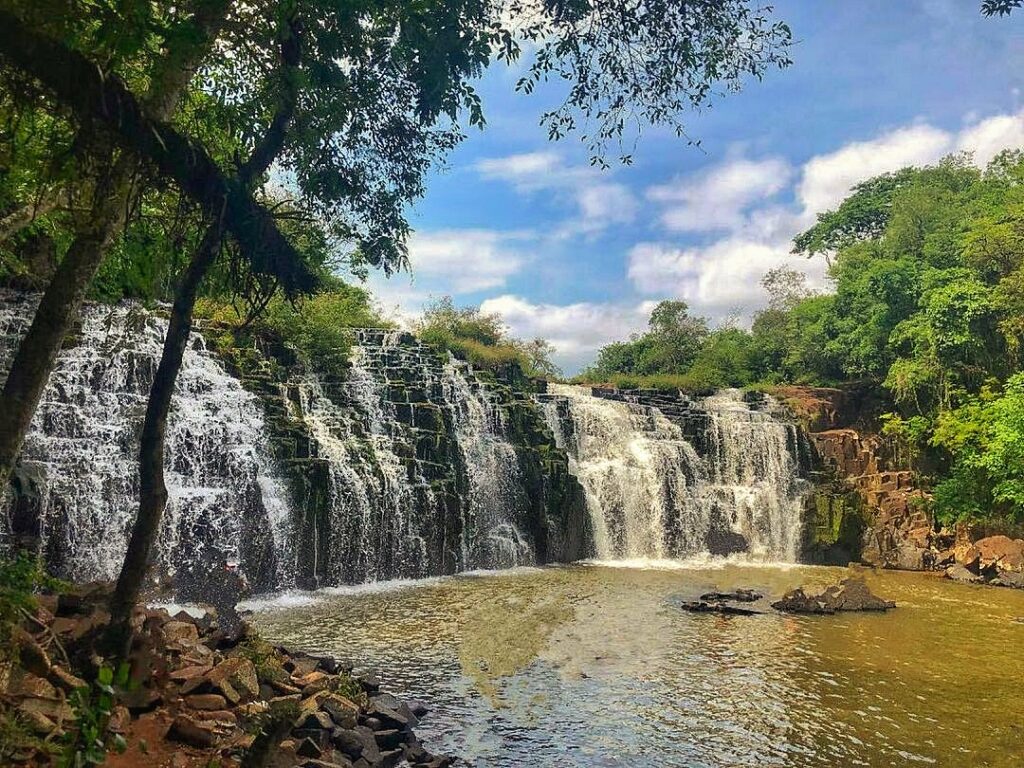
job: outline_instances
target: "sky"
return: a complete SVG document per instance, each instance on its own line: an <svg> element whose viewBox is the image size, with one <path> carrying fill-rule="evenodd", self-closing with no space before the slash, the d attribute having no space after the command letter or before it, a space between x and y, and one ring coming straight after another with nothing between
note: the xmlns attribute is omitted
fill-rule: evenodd
<svg viewBox="0 0 1024 768"><path fill-rule="evenodd" d="M814 222L817 213L834 208L856 182L899 167L931 163L954 151L969 150L982 165L1002 148L1024 146L1024 12L1000 20L982 18L975 0L776 0L775 12L794 32L793 65L715 101L709 110L687 116L687 131L702 143L698 149L660 130L641 135L632 166L615 165L603 171L589 167L586 148L573 138L551 143L538 123L545 98L514 93L517 71L501 64L491 68L479 84L488 123L484 131L475 131L429 179L426 196L411 209L410 273L371 276L369 286L387 314L407 324L434 298L450 294L457 304L500 313L514 336L547 338L555 347L555 361L570 375L591 362L600 346L644 329L651 308L662 299L682 299L714 325L732 317L746 324L765 300L759 280L767 270L783 264L805 271L812 285L828 291L823 261L790 254L792 237Z"/></svg>

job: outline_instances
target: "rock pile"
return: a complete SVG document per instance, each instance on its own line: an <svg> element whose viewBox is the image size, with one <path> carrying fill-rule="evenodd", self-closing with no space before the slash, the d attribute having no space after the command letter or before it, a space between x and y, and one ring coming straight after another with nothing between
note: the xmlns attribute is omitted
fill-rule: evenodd
<svg viewBox="0 0 1024 768"><path fill-rule="evenodd" d="M218 628L214 614L197 619L184 612L172 616L164 609L139 609L132 619L136 637L130 657L131 684L117 687L105 736L115 736L128 749L121 755L109 755L109 766L164 765L162 758L174 757L173 766L233 765L320 768L384 768L400 764L426 768L445 768L452 758L431 755L412 732L427 708L382 692L376 678L351 676L351 668L329 657L318 657L269 645L247 629L241 638L227 638ZM56 761L60 746L79 726L73 694L95 679L102 660L95 654L95 641L109 620L96 591L85 589L70 595L42 598L30 622L15 628L16 661L0 667L0 718L15 720L33 736L18 745L0 744L0 764L46 765Z"/></svg>
<svg viewBox="0 0 1024 768"><path fill-rule="evenodd" d="M832 614L842 611L886 611L896 606L895 602L879 598L872 593L862 578L850 577L816 595L806 593L802 587L789 591L779 600L773 603L771 607L783 612L809 614Z"/></svg>
<svg viewBox="0 0 1024 768"><path fill-rule="evenodd" d="M947 578L963 583L982 583L1015 588L1024 588L1024 539L1012 539L1003 535L997 535L980 539L972 543L969 539L964 538L954 542L948 550L942 554L941 564L946 565L945 573Z"/></svg>

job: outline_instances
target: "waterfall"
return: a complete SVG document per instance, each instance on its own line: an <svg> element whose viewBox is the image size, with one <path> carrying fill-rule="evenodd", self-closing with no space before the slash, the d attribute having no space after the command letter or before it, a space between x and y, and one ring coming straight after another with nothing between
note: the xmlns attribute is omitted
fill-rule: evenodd
<svg viewBox="0 0 1024 768"><path fill-rule="evenodd" d="M309 429L313 457L324 462L329 481L322 522L303 525L305 545L296 548L300 556L323 556L327 562L304 564L312 585L420 577L479 568L506 568L535 562L534 544L524 531L523 514L528 505L517 453L509 439L503 408L474 377L468 365L424 346L407 332L376 329L357 329L346 381L325 383L317 374L308 374L298 387L298 416Z"/></svg>
<svg viewBox="0 0 1024 768"><path fill-rule="evenodd" d="M138 505L137 452L148 393L161 353L167 321L135 304L125 303L114 306L86 305L74 340L62 350L27 435L15 480L21 492L6 497L4 520L27 515L37 518L42 549L57 574L74 580L109 579L117 575ZM259 401L226 372L206 348L202 336L193 333L177 382L166 435L166 484L170 495L155 551L159 569L166 576L203 560L205 554L239 560L257 587L286 582L289 575L278 568L286 560L291 504L271 459ZM6 371L33 312L37 298L5 292L0 301L0 370Z"/></svg>
<svg viewBox="0 0 1024 768"><path fill-rule="evenodd" d="M617 399L599 397L580 387L552 385L543 401L544 413L559 443L570 455L570 469L582 483L594 532L597 554L601 559L679 558L701 553L724 554L745 552L755 559L793 561L798 556L803 496L809 484L800 478L796 426L774 417L771 399L765 399L763 408L752 408L739 390L726 390L705 398L614 395Z"/></svg>
<svg viewBox="0 0 1024 768"><path fill-rule="evenodd" d="M603 558L674 558L702 552L743 552L760 559L795 560L800 532L801 493L796 427L775 415L770 399L754 403L735 390L693 399L641 393L605 393L599 398L585 389L552 385L549 395L531 396L433 348L403 331L355 328L349 366L343 371L317 371L271 339L229 356L232 376L198 333L191 335L172 404L166 443L168 503L153 563L159 576L201 578L206 555L239 560L255 588L314 587L529 565L596 554ZM57 362L27 438L12 487L3 501L0 548L14 531L35 533L54 572L74 580L111 579L119 569L136 510L138 441L149 388L160 357L167 322L158 314L128 302L113 306L89 305ZM6 370L33 313L36 297L0 292L0 370Z"/></svg>

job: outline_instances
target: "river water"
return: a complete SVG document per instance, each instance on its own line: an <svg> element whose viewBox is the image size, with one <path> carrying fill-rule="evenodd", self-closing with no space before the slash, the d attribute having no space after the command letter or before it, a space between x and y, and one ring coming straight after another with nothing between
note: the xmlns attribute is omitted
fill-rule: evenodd
<svg viewBox="0 0 1024 768"><path fill-rule="evenodd" d="M826 585L850 573L846 569L794 566L756 566L707 561L683 563L618 563L517 570L282 595L254 603L256 624L267 638L297 648L334 654L380 676L388 690L427 702L433 710L416 731L429 750L460 755L470 766L512 768L677 766L719 768L738 766L1022 766L1024 757L1024 592L954 584L929 574L864 572L873 591L899 604L889 614L843 614L826 618L772 614L767 600L796 585ZM686 614L677 604L707 590L749 587L764 591L766 616L732 617Z"/></svg>

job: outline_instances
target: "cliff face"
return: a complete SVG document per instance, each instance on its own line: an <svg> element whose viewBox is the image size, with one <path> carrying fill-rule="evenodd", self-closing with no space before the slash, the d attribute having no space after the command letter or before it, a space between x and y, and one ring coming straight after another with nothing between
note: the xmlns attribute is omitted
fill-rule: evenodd
<svg viewBox="0 0 1024 768"><path fill-rule="evenodd" d="M918 487L915 473L900 465L886 440L871 429L880 406L867 394L859 391L790 386L777 388L774 393L801 419L815 455L818 487L808 502L804 552L811 561L841 563L853 559L880 566L919 569L931 566L930 546L933 524L925 510L927 494Z"/></svg>

